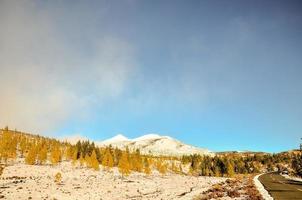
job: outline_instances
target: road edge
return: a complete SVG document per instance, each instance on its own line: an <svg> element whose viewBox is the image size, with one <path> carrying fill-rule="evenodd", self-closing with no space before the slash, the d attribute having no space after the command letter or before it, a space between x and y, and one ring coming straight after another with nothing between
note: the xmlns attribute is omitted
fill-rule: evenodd
<svg viewBox="0 0 302 200"><path fill-rule="evenodd" d="M302 182L302 178L292 176L286 175L280 173L280 175L284 177L285 179L290 180L301 182Z"/></svg>
<svg viewBox="0 0 302 200"><path fill-rule="evenodd" d="M254 177L253 180L256 187L259 192L264 200L273 200L273 198L264 187L261 182L260 182L258 178L262 175L266 173L261 173L263 174L259 174Z"/></svg>

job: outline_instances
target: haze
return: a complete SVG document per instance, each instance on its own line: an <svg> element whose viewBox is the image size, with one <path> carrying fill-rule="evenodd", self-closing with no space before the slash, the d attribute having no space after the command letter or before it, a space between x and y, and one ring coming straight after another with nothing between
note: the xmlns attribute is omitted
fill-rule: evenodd
<svg viewBox="0 0 302 200"><path fill-rule="evenodd" d="M63 1L39 1L29 0L23 1L1 0L0 7L0 127L6 126L30 132L61 137L79 134L94 140L103 140L120 133L132 138L148 133L156 133L170 136L193 145L207 148L214 151L233 150L250 150L276 152L297 148L302 131L302 55L302 5L300 1L209 1L138 1L134 0L120 1L75 1L71 4Z"/></svg>

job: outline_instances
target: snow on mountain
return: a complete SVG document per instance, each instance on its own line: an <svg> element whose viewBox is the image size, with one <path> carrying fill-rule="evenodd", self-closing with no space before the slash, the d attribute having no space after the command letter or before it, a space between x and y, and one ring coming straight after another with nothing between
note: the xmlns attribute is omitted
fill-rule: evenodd
<svg viewBox="0 0 302 200"><path fill-rule="evenodd" d="M209 155L215 155L211 152L209 150L188 145L168 136L161 136L157 134L149 134L133 139L129 139L122 135L118 135L110 139L96 143L101 146L106 146L110 145L118 148L125 149L127 146L131 150L139 149L143 154L161 155L170 156L177 156L194 154Z"/></svg>
<svg viewBox="0 0 302 200"><path fill-rule="evenodd" d="M122 142L126 142L130 140L129 139L121 134L119 134L109 139L105 140L100 143L104 144L109 145L111 144L114 144Z"/></svg>
<svg viewBox="0 0 302 200"><path fill-rule="evenodd" d="M144 140L157 139L163 137L157 134L146 134L148 135L144 135L140 137L133 139L133 141L140 141Z"/></svg>

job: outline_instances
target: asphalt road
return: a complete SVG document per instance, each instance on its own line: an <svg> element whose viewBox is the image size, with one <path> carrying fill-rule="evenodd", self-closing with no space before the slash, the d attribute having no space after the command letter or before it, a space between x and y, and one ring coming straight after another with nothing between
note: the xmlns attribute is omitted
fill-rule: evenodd
<svg viewBox="0 0 302 200"><path fill-rule="evenodd" d="M275 200L302 200L302 182L299 182L285 179L285 178L277 173L270 173L262 175L259 177L259 181L263 184L265 188L269 193Z"/></svg>

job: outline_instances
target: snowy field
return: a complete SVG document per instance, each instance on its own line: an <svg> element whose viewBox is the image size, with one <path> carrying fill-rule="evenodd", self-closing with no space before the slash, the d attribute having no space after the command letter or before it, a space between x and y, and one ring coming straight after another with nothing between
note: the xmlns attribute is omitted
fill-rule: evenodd
<svg viewBox="0 0 302 200"><path fill-rule="evenodd" d="M163 176L155 172L151 175L147 176L139 173L133 173L129 176L125 178L121 177L116 167L109 172L101 168L100 172L85 168L76 168L69 162L63 162L56 166L51 166L45 165L41 166L33 165L26 165L21 162L5 168L0 181L0 198L5 199L82 199L100 199L104 200L139 199L183 199L192 199L208 189L214 184L222 183L226 180L225 178L203 177L197 177L169 174ZM60 183L55 183L55 175L59 172L63 175Z"/></svg>

